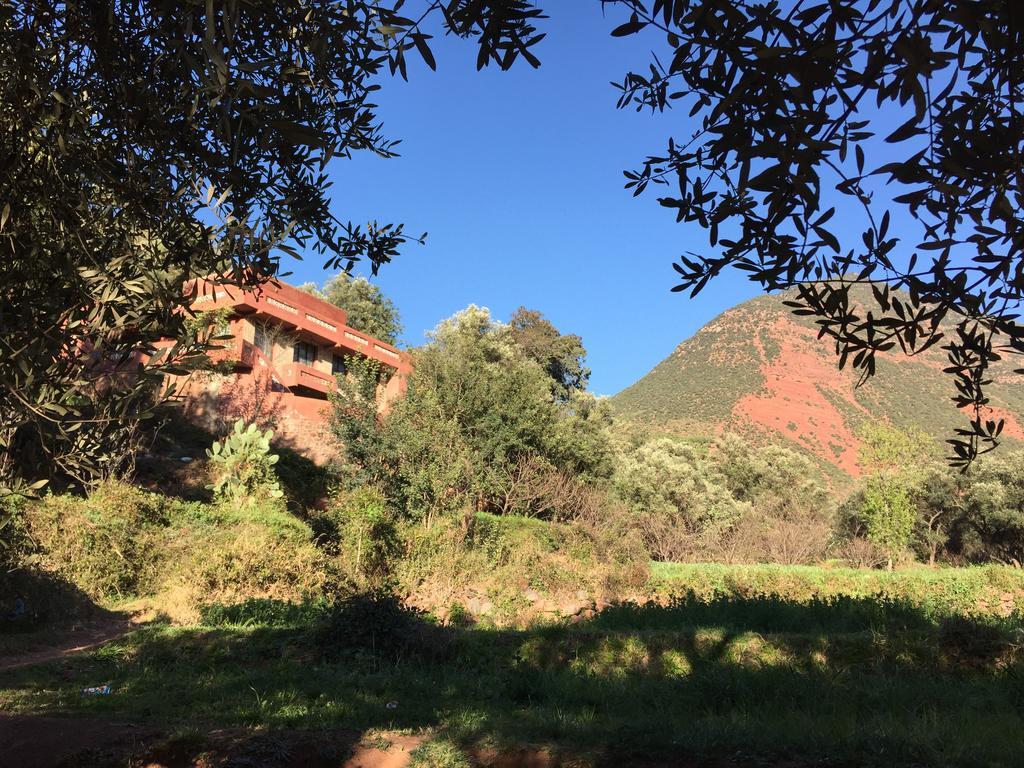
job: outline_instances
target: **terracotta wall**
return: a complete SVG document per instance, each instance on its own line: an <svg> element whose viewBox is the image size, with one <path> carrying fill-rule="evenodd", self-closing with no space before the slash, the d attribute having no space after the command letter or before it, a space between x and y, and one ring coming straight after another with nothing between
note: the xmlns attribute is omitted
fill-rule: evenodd
<svg viewBox="0 0 1024 768"><path fill-rule="evenodd" d="M234 372L226 374L197 373L175 379L188 418L219 434L239 418L276 430L279 439L317 461L328 461L334 452L329 425L330 406L326 390L333 386L332 357L336 354L364 354L379 360L393 374L378 389L378 408L382 413L405 392L410 365L407 356L389 345L348 328L344 311L283 283L256 295L216 289L194 305L197 310L231 307L236 313L229 322L233 340L220 343L226 348L211 357L236 363ZM308 368L294 363L294 342L312 343L317 349L316 361ZM266 355L254 347L257 323L272 329L272 354ZM289 386L301 381L308 386Z"/></svg>

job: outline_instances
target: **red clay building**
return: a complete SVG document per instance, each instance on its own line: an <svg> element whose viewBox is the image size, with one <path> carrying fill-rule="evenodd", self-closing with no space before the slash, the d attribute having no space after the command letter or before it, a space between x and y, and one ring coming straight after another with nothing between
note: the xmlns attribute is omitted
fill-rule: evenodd
<svg viewBox="0 0 1024 768"><path fill-rule="evenodd" d="M240 417L275 427L278 437L319 461L332 454L327 436L328 394L335 388L337 375L345 375L346 358L356 355L379 361L382 372L378 393L378 409L383 413L394 399L404 393L411 367L408 356L393 346L348 326L346 311L284 283L267 283L255 292L206 282L198 284L192 306L195 313L227 308L231 340L217 342L224 347L211 355L215 360L229 363L230 373L200 372L176 379L177 389L190 419L218 429Z"/></svg>

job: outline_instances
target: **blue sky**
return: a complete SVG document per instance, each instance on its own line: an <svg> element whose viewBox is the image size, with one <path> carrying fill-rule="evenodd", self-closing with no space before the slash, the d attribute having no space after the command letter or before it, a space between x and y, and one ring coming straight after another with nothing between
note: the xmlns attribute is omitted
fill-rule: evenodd
<svg viewBox="0 0 1024 768"><path fill-rule="evenodd" d="M694 300L668 290L675 284L671 262L686 249L707 253L706 235L696 226L678 225L650 193L634 199L623 187L623 170L662 150L669 135L684 136L693 131L684 110L657 115L616 110L612 80L620 80L628 69L645 67L651 46L664 42L649 36L614 39L608 33L622 19L611 10L606 19L594 0L545 4L551 18L543 22L547 37L536 49L543 65L536 71L521 63L508 73L492 68L476 72L474 46L455 39L435 39L436 74L420 63L410 69L410 83L387 78L377 100L387 135L402 139L399 158L385 160L365 155L331 165L333 211L341 220L405 222L410 233L430 232L425 246L412 245L375 280L399 307L405 327L404 344L421 344L424 331L471 303L487 307L503 321L521 304L544 312L560 330L582 335L592 370L591 391L611 395L632 384L715 315L759 292L738 273L723 275ZM321 260L313 254L303 262L286 264L292 283L325 279Z"/></svg>

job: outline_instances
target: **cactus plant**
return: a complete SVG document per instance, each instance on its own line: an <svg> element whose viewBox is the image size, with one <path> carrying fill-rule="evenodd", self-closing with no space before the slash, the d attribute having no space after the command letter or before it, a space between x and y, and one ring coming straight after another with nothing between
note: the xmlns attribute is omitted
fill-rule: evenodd
<svg viewBox="0 0 1024 768"><path fill-rule="evenodd" d="M213 472L213 483L209 486L217 499L238 504L260 498L279 498L283 496L274 468L280 457L271 451L272 430L260 431L254 423L246 424L242 418L235 422L231 431L223 440L215 441L207 453Z"/></svg>

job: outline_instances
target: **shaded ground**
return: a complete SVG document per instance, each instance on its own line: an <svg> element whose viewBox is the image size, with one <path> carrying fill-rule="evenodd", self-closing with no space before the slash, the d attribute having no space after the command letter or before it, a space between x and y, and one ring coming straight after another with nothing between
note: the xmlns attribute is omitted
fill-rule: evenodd
<svg viewBox="0 0 1024 768"><path fill-rule="evenodd" d="M236 768L401 768L409 764L411 752L424 742L424 737L404 735L379 735L364 741L359 731L339 729L316 731L289 731L270 733L255 729L220 729L202 733L192 731L169 737L154 727L119 721L94 718L69 718L0 714L0 765L4 768L110 768L116 766L145 766L149 768L209 768L228 765Z"/></svg>
<svg viewBox="0 0 1024 768"><path fill-rule="evenodd" d="M184 743L180 765L241 766L345 765L341 742L386 732L439 734L480 765L531 766L888 766L990 768L1024 765L1024 653L1018 617L948 620L906 602L878 597L815 599L803 602L764 596L683 599L665 605L612 606L589 621L519 630L441 627L384 603L350 604L343 615L282 606L275 612L262 602L248 617L242 607L203 627L147 626L99 649L52 662L14 669L0 676L0 709L28 716L81 715L85 722L144 723L171 733L186 727L203 736ZM82 696L82 686L111 682L111 695ZM258 747L269 752L255 763L246 750ZM219 763L201 756L212 749ZM464 761L443 768L466 768Z"/></svg>
<svg viewBox="0 0 1024 768"><path fill-rule="evenodd" d="M219 729L204 733L192 731L169 737L152 727L112 720L0 714L1 768L280 768L404 768L414 761L413 752L428 741L428 736L381 733L368 738L358 731L342 729L267 731L259 729ZM546 748L472 749L463 754L464 764L476 768L580 768L594 764L595 757L559 754ZM668 758L626 754L602 760L600 764L644 768L802 768L837 764L787 760ZM419 768L448 768L447 764L420 760Z"/></svg>
<svg viewBox="0 0 1024 768"><path fill-rule="evenodd" d="M129 723L103 719L28 716L0 713L0 742L3 746L0 763L3 768L52 768L87 764L91 757L98 758L105 754L132 754L157 737L158 731L151 727L143 727Z"/></svg>
<svg viewBox="0 0 1024 768"><path fill-rule="evenodd" d="M100 619L47 634L44 641L37 640L38 634L6 637L8 641L0 651L0 673L7 672L18 668L60 660L74 654L93 649L120 637L135 628L130 616L119 614L112 614Z"/></svg>

